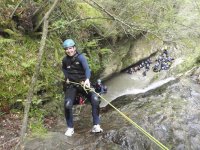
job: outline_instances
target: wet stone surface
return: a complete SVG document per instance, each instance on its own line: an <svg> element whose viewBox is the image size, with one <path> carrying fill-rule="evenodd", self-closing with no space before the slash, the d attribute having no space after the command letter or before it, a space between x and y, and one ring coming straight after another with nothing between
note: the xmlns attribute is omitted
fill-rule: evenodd
<svg viewBox="0 0 200 150"><path fill-rule="evenodd" d="M187 149L200 149L199 144L200 146L200 101L199 103L200 95L200 85L192 79L193 75L181 78L175 82L170 82L154 89L140 94L126 95L118 98L111 103L114 105L122 112L140 126L163 144L170 149L174 150L178 149L182 150ZM105 132L98 134L91 133L92 124L91 115L91 105L85 105L81 112L75 119L75 134L71 137L66 137L64 134L66 127L64 119L59 120L56 127L52 129L45 138L35 138L27 140L26 149L34 150L35 149L79 149L83 150L90 149L119 149L136 150L151 149L155 150L160 149L159 147L129 122L120 115L119 113L109 106L101 109L101 125Z"/></svg>

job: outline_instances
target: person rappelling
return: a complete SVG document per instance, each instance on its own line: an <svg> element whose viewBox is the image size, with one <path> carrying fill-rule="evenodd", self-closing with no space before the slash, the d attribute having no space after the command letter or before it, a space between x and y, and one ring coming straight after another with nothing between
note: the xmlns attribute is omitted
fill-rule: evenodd
<svg viewBox="0 0 200 150"><path fill-rule="evenodd" d="M100 126L100 119L99 114L100 106L100 101L96 93L92 91L85 91L85 88L90 88L90 83L91 71L89 67L88 63L84 55L78 52L76 48L74 40L70 39L68 39L63 42L63 47L65 51L64 51L66 55L63 59L62 62L62 68L65 78L65 88L64 92L65 96L64 101L64 105L65 117L67 125L67 130L65 133L66 136L72 136L74 133L73 112L72 110L74 102L78 93L81 93L85 95L90 102L92 107L92 111L93 123L92 132L95 133L102 132L103 130ZM79 83L79 85L71 83L73 82L78 83Z"/></svg>

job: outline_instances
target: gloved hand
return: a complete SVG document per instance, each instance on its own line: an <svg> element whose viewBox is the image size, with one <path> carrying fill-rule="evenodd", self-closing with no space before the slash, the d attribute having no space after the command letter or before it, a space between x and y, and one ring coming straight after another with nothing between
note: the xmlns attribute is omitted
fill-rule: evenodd
<svg viewBox="0 0 200 150"><path fill-rule="evenodd" d="M90 83L89 79L86 79L84 83L84 88L90 88Z"/></svg>
<svg viewBox="0 0 200 150"><path fill-rule="evenodd" d="M65 83L68 84L70 83L68 78L65 78Z"/></svg>

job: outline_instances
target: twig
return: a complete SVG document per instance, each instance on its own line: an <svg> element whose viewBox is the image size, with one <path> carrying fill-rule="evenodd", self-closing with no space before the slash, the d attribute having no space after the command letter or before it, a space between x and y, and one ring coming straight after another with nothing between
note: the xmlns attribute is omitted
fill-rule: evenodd
<svg viewBox="0 0 200 150"><path fill-rule="evenodd" d="M85 17L87 18L74 19L67 23L65 24L68 25L69 25L76 22L81 21L88 20L97 19L101 19L112 20L110 18L102 17ZM50 30L48 31L51 32L59 29L62 27L58 27Z"/></svg>
<svg viewBox="0 0 200 150"><path fill-rule="evenodd" d="M36 32L44 20L44 17L43 17L34 29L33 31L35 32L35 30Z"/></svg>
<svg viewBox="0 0 200 150"><path fill-rule="evenodd" d="M92 0L91 1L97 6L99 6L97 7L101 9L99 10L101 10L106 13L106 14L112 18L113 18L113 20L117 21L131 29L142 31L145 31L143 29L139 29L132 26L131 26L125 22L116 17L112 14L106 10L106 9L101 6L96 2ZM86 0L84 0L85 2L92 6L92 4L91 4Z"/></svg>
<svg viewBox="0 0 200 150"><path fill-rule="evenodd" d="M17 9L24 0L21 0L17 5L10 16L10 18L12 18Z"/></svg>
<svg viewBox="0 0 200 150"><path fill-rule="evenodd" d="M150 33L160 39L163 40L163 39L154 33L149 30L145 28L142 28L136 27L136 25L135 25L132 23L130 23L130 24L116 17L100 5L96 2L93 0L89 0L91 1L95 4L98 8L99 9L105 13L114 20L129 28L130 30L131 28L131 31L135 30L145 32ZM89 2L88 1L88 0L82 0L84 1L90 5L90 6L94 7L96 6L94 6ZM135 35L134 37L129 31L129 34L133 36L135 39ZM138 26L140 25L137 25L137 27ZM126 31L128 32L127 29Z"/></svg>
<svg viewBox="0 0 200 150"><path fill-rule="evenodd" d="M194 2L196 5L199 12L200 14L200 8L197 2L195 1L197 0L194 0Z"/></svg>
<svg viewBox="0 0 200 150"><path fill-rule="evenodd" d="M17 137L12 139L8 141L7 141L4 143L0 145L0 147L4 147L4 145L15 140L19 140L19 137Z"/></svg>

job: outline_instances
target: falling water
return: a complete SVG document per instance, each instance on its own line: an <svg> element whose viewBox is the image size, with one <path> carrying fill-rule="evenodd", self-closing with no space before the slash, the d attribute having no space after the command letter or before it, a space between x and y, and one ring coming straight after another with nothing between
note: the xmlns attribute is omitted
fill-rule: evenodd
<svg viewBox="0 0 200 150"><path fill-rule="evenodd" d="M171 77L165 78L166 74L166 72L163 72L156 81L155 81L151 83L152 78L156 75L155 74L154 72L150 72L148 77L148 73L146 77L141 76L141 73L134 74L132 75L126 74L124 73L114 77L112 79L105 83L108 87L108 93L102 96L106 99L106 100L110 102L114 100L119 97L124 96L122 95L137 94L144 93L150 90L155 89L167 83L176 79L175 77ZM102 100L101 105L101 107L105 107L107 104L108 103Z"/></svg>

